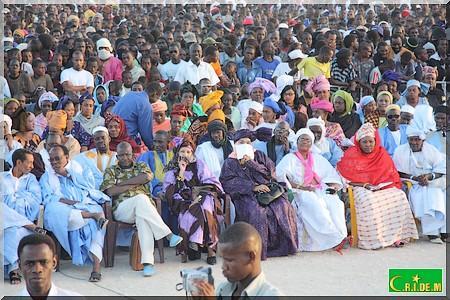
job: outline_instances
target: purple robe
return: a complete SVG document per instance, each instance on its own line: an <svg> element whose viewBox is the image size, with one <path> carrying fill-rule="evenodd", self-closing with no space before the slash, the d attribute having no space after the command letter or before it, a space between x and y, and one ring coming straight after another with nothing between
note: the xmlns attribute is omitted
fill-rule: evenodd
<svg viewBox="0 0 450 300"><path fill-rule="evenodd" d="M266 207L261 206L257 201L256 195L253 191L254 185L267 184L274 177L275 165L263 152L256 150L254 159L241 166L238 160L233 158L227 158L224 162L221 173L220 178L224 191L230 195L236 209L236 221L243 221L252 225L257 229L261 236L263 245L262 254L262 260L267 257L284 256L297 253L298 239L295 213L287 198L287 194L285 193Z"/></svg>
<svg viewBox="0 0 450 300"><path fill-rule="evenodd" d="M189 241L204 246L208 245L214 250L218 241L219 220L222 219L222 212L220 202L218 198L223 192L221 185L217 178L210 172L203 161L198 160L187 166L184 175L184 181L177 180L178 173L178 169L172 169L165 174L163 189L165 191L171 212L178 216L178 220L180 233L184 239L177 249L182 253L186 253ZM194 203L193 194L194 187L204 186L209 184L212 188L211 192L201 192L202 197L198 202Z"/></svg>

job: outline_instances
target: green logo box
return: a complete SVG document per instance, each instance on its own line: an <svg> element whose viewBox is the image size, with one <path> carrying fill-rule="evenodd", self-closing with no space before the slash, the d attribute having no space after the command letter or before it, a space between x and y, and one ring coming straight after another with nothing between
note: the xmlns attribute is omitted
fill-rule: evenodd
<svg viewBox="0 0 450 300"><path fill-rule="evenodd" d="M412 293L443 292L442 278L442 269L389 269L389 292L395 293L396 292L408 293L408 292Z"/></svg>

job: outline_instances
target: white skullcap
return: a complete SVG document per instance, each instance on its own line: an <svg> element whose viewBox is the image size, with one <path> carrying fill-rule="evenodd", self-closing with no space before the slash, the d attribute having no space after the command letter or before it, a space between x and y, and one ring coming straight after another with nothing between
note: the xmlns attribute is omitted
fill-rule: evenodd
<svg viewBox="0 0 450 300"><path fill-rule="evenodd" d="M263 105L260 103L255 101L251 101L249 107L249 109L252 109L256 111L261 114L263 113Z"/></svg>
<svg viewBox="0 0 450 300"><path fill-rule="evenodd" d="M408 137L412 137L416 136L420 138L421 140L425 140L426 136L424 132L416 126L415 125L413 122L412 125L408 125L406 131L407 138Z"/></svg>
<svg viewBox="0 0 450 300"><path fill-rule="evenodd" d="M301 59L308 57L307 55L303 53L300 49L295 49L288 53L288 57L292 60L298 59L299 58L303 58Z"/></svg>
<svg viewBox="0 0 450 300"><path fill-rule="evenodd" d="M295 140L296 140L297 142L301 135L306 135L310 137L312 143L314 143L315 139L314 133L308 128L301 128L296 134Z"/></svg>
<svg viewBox="0 0 450 300"><path fill-rule="evenodd" d="M416 113L415 112L415 108L408 104L406 104L402 106L400 112L404 112L412 114Z"/></svg>
<svg viewBox="0 0 450 300"><path fill-rule="evenodd" d="M278 29L289 29L289 28L288 24L284 23L280 23L278 27Z"/></svg>
<svg viewBox="0 0 450 300"><path fill-rule="evenodd" d="M98 126L94 128L92 132L94 133L92 134L94 134L98 132L104 132L108 134L109 135L108 129L106 127L102 126Z"/></svg>

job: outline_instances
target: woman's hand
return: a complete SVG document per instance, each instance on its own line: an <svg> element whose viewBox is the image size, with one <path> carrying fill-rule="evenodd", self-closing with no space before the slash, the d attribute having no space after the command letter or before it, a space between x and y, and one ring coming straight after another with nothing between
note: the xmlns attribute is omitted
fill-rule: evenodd
<svg viewBox="0 0 450 300"><path fill-rule="evenodd" d="M244 155L242 159L239 160L239 163L242 165L244 165L246 162L251 160L251 159L248 155Z"/></svg>
<svg viewBox="0 0 450 300"><path fill-rule="evenodd" d="M68 119L66 125L67 123L66 128L66 132L70 132L73 128L74 127L74 123L72 119Z"/></svg>
<svg viewBox="0 0 450 300"><path fill-rule="evenodd" d="M255 192L259 193L263 193L270 192L270 188L266 185L262 184L261 185L255 186L253 190Z"/></svg>
<svg viewBox="0 0 450 300"><path fill-rule="evenodd" d="M187 158L180 156L178 160L179 174L179 176L184 176L184 173L189 162Z"/></svg>

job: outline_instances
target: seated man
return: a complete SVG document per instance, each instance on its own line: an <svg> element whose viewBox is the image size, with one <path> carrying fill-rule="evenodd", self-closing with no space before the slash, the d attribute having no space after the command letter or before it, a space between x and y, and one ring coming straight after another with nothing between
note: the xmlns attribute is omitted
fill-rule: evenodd
<svg viewBox="0 0 450 300"><path fill-rule="evenodd" d="M401 112L400 106L394 104L390 105L386 108L386 118L388 123L388 127L383 127L378 129L382 145L387 151L391 157L394 155L395 150L399 145L407 143L406 129L407 125L403 124L400 124Z"/></svg>
<svg viewBox="0 0 450 300"><path fill-rule="evenodd" d="M223 258L222 263L223 274L227 280L219 285L214 292L214 286L204 281L195 281L194 283L198 292L193 296L227 297L256 298L265 296L274 297L282 296L281 292L267 281L261 268L262 239L257 230L250 224L243 222L237 222L229 227L220 235L218 247L220 254Z"/></svg>
<svg viewBox="0 0 450 300"><path fill-rule="evenodd" d="M12 209L32 222L38 218L39 211L39 207L42 201L41 189L35 176L30 173L33 168L33 164L34 158L33 153L25 149L18 149L12 154L13 167L10 171L0 173L0 194L3 198L3 202Z"/></svg>
<svg viewBox="0 0 450 300"><path fill-rule="evenodd" d="M340 147L338 147L335 141L329 137L325 137L326 131L325 122L320 118L310 118L307 122L307 126L313 133L315 137L313 151L320 154L335 168L337 164L343 156L343 152Z"/></svg>
<svg viewBox="0 0 450 300"><path fill-rule="evenodd" d="M19 270L17 250L21 238L33 233L45 234L46 231L38 227L28 219L17 212L2 202L0 202L0 209L2 212L3 236L4 242L4 250L2 254L4 263L4 269L5 275L8 274L10 282L13 285L21 283L21 275L19 274Z"/></svg>
<svg viewBox="0 0 450 300"><path fill-rule="evenodd" d="M412 181L413 185L409 193L409 198L414 216L420 219L422 227L422 231L424 235L428 235L431 243L442 244L441 238L446 240L447 236L446 227L446 201L445 188L446 158L435 147L425 141L425 134L413 125L409 125L406 131L408 138L408 143L398 146L394 153L393 160L401 178Z"/></svg>
<svg viewBox="0 0 450 300"><path fill-rule="evenodd" d="M164 198L164 193L162 188L165 174L164 170L170 161L172 160L174 155L172 150L168 150L170 141L169 138L169 133L165 131L157 131L154 135L153 143L154 149L153 151L147 151L137 158L137 162L144 162L150 169L154 176L150 183L151 190L153 197ZM164 221L174 233L178 233L178 223L177 216L173 214L169 209L167 201L161 201L162 210L161 214Z"/></svg>
<svg viewBox="0 0 450 300"><path fill-rule="evenodd" d="M140 262L144 265L143 276L151 276L155 274L153 253L154 249L154 239L159 240L166 236L170 243L170 247L174 247L182 241L182 237L172 234L168 226L164 223L150 197L150 192L148 184L151 181L153 174L145 163L141 162L134 162L132 148L130 144L126 142L121 142L117 148L118 164L106 170L103 182L100 189L113 198L113 213L116 220L127 223L136 223L142 256Z"/></svg>
<svg viewBox="0 0 450 300"><path fill-rule="evenodd" d="M117 160L116 156L116 152L110 150L109 145L110 141L110 137L107 128L102 126L99 126L93 129L93 140L96 148L83 152L74 158L79 164L90 169L94 175L95 181L95 187L98 188L102 182L104 173L106 169L115 165Z"/></svg>
<svg viewBox="0 0 450 300"><path fill-rule="evenodd" d="M49 151L53 145L62 145L62 135L51 132L47 135L45 141L41 142L37 149L42 158L43 161L45 166L45 170L50 171L48 170L52 170L49 158Z"/></svg>
<svg viewBox="0 0 450 300"><path fill-rule="evenodd" d="M64 145L55 145L49 151L50 163L55 173L47 171L42 177L40 181L45 206L44 215L44 224L47 229L53 232L60 244L72 258L72 262L76 265L82 265L93 262L93 268L89 281L96 282L101 281L100 265L104 240L105 229L108 222L104 217L103 210L101 206L105 201L110 201L109 197L95 188L94 183L94 177L90 169L83 169L81 165L74 161L69 161L69 151Z"/></svg>
<svg viewBox="0 0 450 300"><path fill-rule="evenodd" d="M448 106L442 106L435 107L434 112L434 118L436 125L436 131L433 131L427 134L426 141L437 148L441 153L446 154L446 147L450 141L447 138L447 133L450 129L450 110Z"/></svg>
<svg viewBox="0 0 450 300"><path fill-rule="evenodd" d="M255 149L260 151L267 155L275 164L275 165L279 163L284 156L289 153L293 147L289 139L290 133L290 128L289 124L285 121L281 121L275 126L273 133L274 133L270 141L266 142L258 140L254 141L253 145Z"/></svg>

